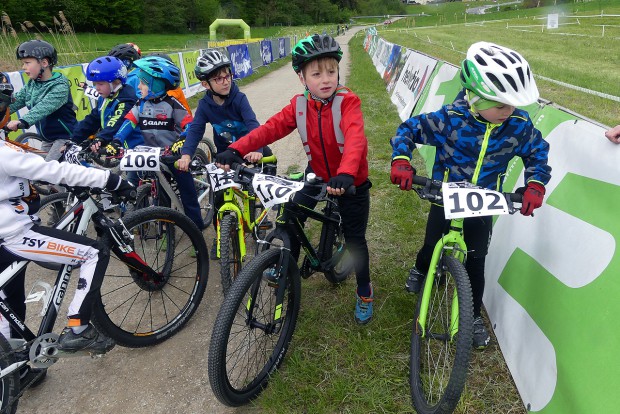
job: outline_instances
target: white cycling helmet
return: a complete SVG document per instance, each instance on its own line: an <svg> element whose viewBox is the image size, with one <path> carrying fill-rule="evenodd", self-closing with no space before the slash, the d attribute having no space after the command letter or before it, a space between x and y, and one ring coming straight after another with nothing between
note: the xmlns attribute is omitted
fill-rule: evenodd
<svg viewBox="0 0 620 414"><path fill-rule="evenodd" d="M540 96L532 73L528 63L517 51L488 42L477 42L468 49L466 58L461 65L461 82L464 87L483 98L513 106L525 106L536 102Z"/></svg>

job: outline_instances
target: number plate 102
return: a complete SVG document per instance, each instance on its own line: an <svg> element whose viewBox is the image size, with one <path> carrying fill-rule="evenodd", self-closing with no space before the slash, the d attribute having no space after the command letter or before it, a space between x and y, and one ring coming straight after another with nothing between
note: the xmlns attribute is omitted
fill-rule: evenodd
<svg viewBox="0 0 620 414"><path fill-rule="evenodd" d="M495 191L475 186L469 183L462 182L443 183L442 188L445 218L448 219L509 214L508 204L504 195L500 192Z"/></svg>

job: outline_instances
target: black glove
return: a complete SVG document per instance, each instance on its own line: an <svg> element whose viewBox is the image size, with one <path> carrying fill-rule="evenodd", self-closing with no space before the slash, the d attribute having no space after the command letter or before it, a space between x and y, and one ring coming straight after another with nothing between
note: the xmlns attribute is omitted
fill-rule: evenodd
<svg viewBox="0 0 620 414"><path fill-rule="evenodd" d="M171 145L170 149L172 153L173 154L177 155L181 155L181 150L183 146L185 143L185 139L186 138L182 137L178 139Z"/></svg>
<svg viewBox="0 0 620 414"><path fill-rule="evenodd" d="M339 174L329 179L328 186L334 189L342 189L346 191L349 187L353 185L354 181L354 177L350 175L346 174Z"/></svg>
<svg viewBox="0 0 620 414"><path fill-rule="evenodd" d="M215 160L217 164L232 166L233 163L243 164L244 161L239 152L234 149L230 148L220 153L216 154Z"/></svg>
<svg viewBox="0 0 620 414"><path fill-rule="evenodd" d="M113 140L104 148L106 149L106 153L110 156L115 156L119 153L122 146L121 142L117 140Z"/></svg>
<svg viewBox="0 0 620 414"><path fill-rule="evenodd" d="M104 188L108 191L113 192L123 198L132 200L136 198L137 193L134 186L130 183L122 178L118 175L110 172L109 177Z"/></svg>

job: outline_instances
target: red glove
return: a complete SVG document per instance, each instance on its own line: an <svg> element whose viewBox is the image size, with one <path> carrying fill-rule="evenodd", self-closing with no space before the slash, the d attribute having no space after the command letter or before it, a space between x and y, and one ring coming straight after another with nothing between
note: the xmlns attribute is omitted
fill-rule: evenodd
<svg viewBox="0 0 620 414"><path fill-rule="evenodd" d="M407 160L401 159L396 160L392 161L391 172L391 182L394 184L399 185L401 190L411 190L413 178L416 173L415 169L411 165Z"/></svg>
<svg viewBox="0 0 620 414"><path fill-rule="evenodd" d="M520 211L522 215L527 216L531 216L534 210L535 209L541 207L545 193L545 188L542 184L534 182L529 182L525 188L523 192L522 206Z"/></svg>

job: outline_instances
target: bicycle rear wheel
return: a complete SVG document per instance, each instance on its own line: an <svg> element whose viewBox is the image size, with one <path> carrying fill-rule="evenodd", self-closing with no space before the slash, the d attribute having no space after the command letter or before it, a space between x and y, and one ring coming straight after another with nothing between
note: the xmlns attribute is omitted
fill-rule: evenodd
<svg viewBox="0 0 620 414"><path fill-rule="evenodd" d="M19 378L19 370L16 370L11 373L4 376L0 379L0 410L4 413L14 414L16 412L18 404L18 400L14 400L20 391ZM3 371L16 362L12 348L4 336L0 335L0 369Z"/></svg>
<svg viewBox="0 0 620 414"><path fill-rule="evenodd" d="M220 402L229 406L239 406L247 403L258 396L267 385L271 374L280 366L286 353L295 328L300 304L301 286L298 269L293 259L289 258L287 277L267 277L263 275L276 275L281 252L279 249L270 249L255 257L241 272L223 302L214 324L209 352L208 370L210 383L214 393ZM281 309L276 309L276 292L281 283L285 283L284 299ZM274 322L274 315L280 315L280 319Z"/></svg>
<svg viewBox="0 0 620 414"><path fill-rule="evenodd" d="M197 309L206 288L208 275L208 250L201 232L189 218L171 208L152 207L127 214L122 220L133 237L134 253L156 272L157 277L141 273L127 266L117 257L112 255L101 289L101 295L96 301L93 313L93 323L122 346L131 347L144 347L162 342L177 333L188 321ZM105 244L110 247L115 243L106 236Z"/></svg>
<svg viewBox="0 0 620 414"><path fill-rule="evenodd" d="M411 338L410 385L413 404L419 414L445 414L453 412L459 400L465 384L473 339L473 309L471 288L467 273L462 263L453 257L443 255L438 264L431 289L427 313L426 327L423 331L419 321L422 299L422 294L418 298L418 303ZM453 316L455 300L458 304L458 315Z"/></svg>
<svg viewBox="0 0 620 414"><path fill-rule="evenodd" d="M223 218L220 224L220 273L223 292L225 296L233 282L237 277L242 268L241 253L238 235L238 223L237 216L233 214L226 214Z"/></svg>

